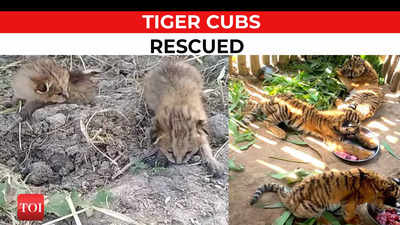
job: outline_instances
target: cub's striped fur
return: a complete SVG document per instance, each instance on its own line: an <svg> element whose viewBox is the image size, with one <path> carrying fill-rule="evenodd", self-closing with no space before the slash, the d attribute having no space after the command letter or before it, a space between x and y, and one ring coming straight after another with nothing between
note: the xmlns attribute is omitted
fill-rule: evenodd
<svg viewBox="0 0 400 225"><path fill-rule="evenodd" d="M280 94L273 96L265 96L263 101L255 106L252 113L247 114L243 121L246 123L256 120L254 115L260 111L267 116L265 121L266 127L272 134L283 140L286 136L286 132L276 125L282 122L291 127L321 139L325 142L332 151L345 151L356 156L361 159L367 158L371 155L371 151L361 149L351 144L343 143L343 139L348 135L354 136L362 142L365 138L363 133L359 132L360 120L359 115L356 111L351 109L339 110L330 110L322 111L318 110L313 106L307 103L297 99L292 94ZM365 145L365 147L370 147L370 145Z"/></svg>
<svg viewBox="0 0 400 225"><path fill-rule="evenodd" d="M395 200L400 198L400 188L398 184L398 180L386 178L372 171L361 168L356 168L345 171L331 171L316 175L307 177L301 182L294 186L291 190L279 184L265 184L259 187L251 200L250 204L254 204L261 196L265 192L276 192L282 202L296 217L305 218L318 217L326 210L337 208L337 206L342 206L345 222L352 224L359 224L359 219L356 213L356 207L361 204L366 203L375 204L378 208L383 208L384 204L395 204Z"/></svg>
<svg viewBox="0 0 400 225"><path fill-rule="evenodd" d="M383 101L384 95L382 90L378 87L379 81L379 76L371 65L366 61L362 59L358 56L354 56L347 60L343 65L337 72L337 76L346 87L350 94L345 100L344 102L340 101L340 100L336 102L336 106L340 109L348 108L350 105L355 106L355 108L360 114L360 118L362 121L372 117L381 105Z"/></svg>

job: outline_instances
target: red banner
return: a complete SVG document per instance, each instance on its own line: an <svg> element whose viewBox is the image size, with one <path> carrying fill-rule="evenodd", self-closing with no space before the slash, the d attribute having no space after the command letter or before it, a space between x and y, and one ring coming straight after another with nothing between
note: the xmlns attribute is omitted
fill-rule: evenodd
<svg viewBox="0 0 400 225"><path fill-rule="evenodd" d="M0 12L0 18L2 22L0 33L400 33L400 27L398 23L400 19L400 12L357 12L312 11L308 12L272 12L210 11L136 11L114 12L103 11L69 12L64 11L58 12Z"/></svg>

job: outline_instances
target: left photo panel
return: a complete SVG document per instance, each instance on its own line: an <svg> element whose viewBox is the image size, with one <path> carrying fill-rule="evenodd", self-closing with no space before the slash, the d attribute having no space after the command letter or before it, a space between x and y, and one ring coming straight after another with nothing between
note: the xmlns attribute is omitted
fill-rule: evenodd
<svg viewBox="0 0 400 225"><path fill-rule="evenodd" d="M203 56L96 55L0 55L0 172L0 224L180 224L228 224L228 119L228 56L207 55ZM38 194L45 199L35 201L28 198L23 194Z"/></svg>

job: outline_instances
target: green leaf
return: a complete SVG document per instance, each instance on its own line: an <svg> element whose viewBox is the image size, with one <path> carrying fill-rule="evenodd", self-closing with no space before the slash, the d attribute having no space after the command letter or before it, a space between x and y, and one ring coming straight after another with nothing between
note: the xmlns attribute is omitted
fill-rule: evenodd
<svg viewBox="0 0 400 225"><path fill-rule="evenodd" d="M382 140L381 139L381 143L388 152L395 158L399 160L400 160L400 157L395 154L392 149L386 141Z"/></svg>
<svg viewBox="0 0 400 225"><path fill-rule="evenodd" d="M287 221L286 221L284 225L292 225L295 219L295 216L293 215L291 215Z"/></svg>
<svg viewBox="0 0 400 225"><path fill-rule="evenodd" d="M321 215L329 221L331 225L340 225L340 223L338 219L332 214L328 212L325 211L325 212Z"/></svg>
<svg viewBox="0 0 400 225"><path fill-rule="evenodd" d="M109 191L104 189L100 189L96 194L95 198L92 203L94 204L92 205L103 208L108 208L112 197L112 193Z"/></svg>
<svg viewBox="0 0 400 225"><path fill-rule="evenodd" d="M0 183L0 208L4 208L6 204L6 199L7 187L7 183Z"/></svg>
<svg viewBox="0 0 400 225"><path fill-rule="evenodd" d="M233 159L228 159L228 166L229 170L237 172L241 172L244 171L244 166L242 165L236 165L236 164Z"/></svg>
<svg viewBox="0 0 400 225"><path fill-rule="evenodd" d="M92 205L87 201L86 201L81 198L81 194L77 191L76 190L72 190L70 194L71 195L71 199L74 205L74 206L84 208L90 207Z"/></svg>
<svg viewBox="0 0 400 225"><path fill-rule="evenodd" d="M275 203L262 206L264 207L262 208L269 209L282 208L286 208L285 207L283 204L284 203L279 202Z"/></svg>
<svg viewBox="0 0 400 225"><path fill-rule="evenodd" d="M287 177L289 173L285 173L287 172L283 173L280 173L270 174L270 176L276 179L280 179L279 180L283 179Z"/></svg>
<svg viewBox="0 0 400 225"><path fill-rule="evenodd" d="M291 143L294 144L302 146L306 146L309 145L305 142L301 140L286 140L286 141Z"/></svg>
<svg viewBox="0 0 400 225"><path fill-rule="evenodd" d="M290 211L286 210L288 211L285 211L285 212L281 214L281 215L278 219L277 218L273 224L274 225L284 225L291 215L292 215Z"/></svg>
<svg viewBox="0 0 400 225"><path fill-rule="evenodd" d="M56 192L49 197L49 200L47 204L45 204L45 212L48 213L52 213L60 217L67 215L71 213L71 211L66 200L66 197L68 193L64 192Z"/></svg>
<svg viewBox="0 0 400 225"><path fill-rule="evenodd" d="M305 221L301 223L298 224L300 225L312 225L316 222L316 218L310 218Z"/></svg>
<svg viewBox="0 0 400 225"><path fill-rule="evenodd" d="M313 173L308 171L307 171L301 168L297 168L299 169L295 169L294 172L297 176L303 178L310 175L311 174Z"/></svg>
<svg viewBox="0 0 400 225"><path fill-rule="evenodd" d="M252 140L254 141L251 141L244 145L240 146L239 145L239 150L244 151L249 149L256 141L257 140Z"/></svg>

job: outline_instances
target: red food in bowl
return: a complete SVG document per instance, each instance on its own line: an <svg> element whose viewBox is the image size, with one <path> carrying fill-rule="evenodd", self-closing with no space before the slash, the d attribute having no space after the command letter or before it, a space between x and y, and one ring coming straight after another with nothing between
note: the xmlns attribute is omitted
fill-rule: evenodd
<svg viewBox="0 0 400 225"><path fill-rule="evenodd" d="M376 219L381 225L400 225L400 217L399 212L395 209L387 209L377 214Z"/></svg>
<svg viewBox="0 0 400 225"><path fill-rule="evenodd" d="M342 158L345 159L355 161L359 159L355 156L351 154L344 152L335 152L336 154L337 155Z"/></svg>

